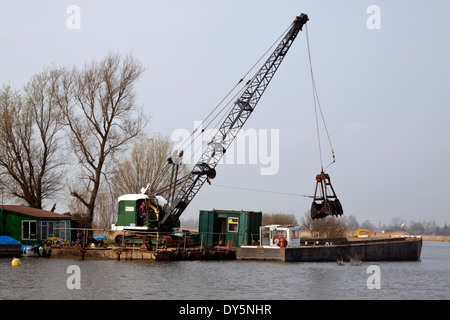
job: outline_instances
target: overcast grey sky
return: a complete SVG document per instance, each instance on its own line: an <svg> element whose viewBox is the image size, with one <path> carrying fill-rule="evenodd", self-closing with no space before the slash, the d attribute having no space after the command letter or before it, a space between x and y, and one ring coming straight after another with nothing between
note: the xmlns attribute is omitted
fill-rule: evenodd
<svg viewBox="0 0 450 320"><path fill-rule="evenodd" d="M393 217L418 221L435 221L441 225L450 222L450 50L450 2L442 0L423 1L316 1L261 0L85 1L8 1L0 0L0 82L20 89L35 73L52 64L64 66L79 65L92 59L101 59L110 50L133 54L148 69L136 87L138 99L150 120L146 132L169 135L194 128L194 122L203 119L300 13L307 13L312 59L318 93L336 156L336 163L328 168L334 188L343 205L345 215L354 215L360 223L367 219L376 225L390 222ZM313 195L316 175L320 169L305 31L300 33L245 128L247 133L257 132L260 140L264 134L279 133L279 154L272 154L271 164L263 164L261 144L246 148L257 152L257 164L220 164L214 184L305 195ZM205 185L181 217L197 217L199 209L226 209L294 213L299 219L309 209L312 199L296 196L248 191ZM327 143L322 140L324 166L332 160ZM261 169L271 165L275 172L262 176ZM373 4L379 12L367 10Z"/></svg>

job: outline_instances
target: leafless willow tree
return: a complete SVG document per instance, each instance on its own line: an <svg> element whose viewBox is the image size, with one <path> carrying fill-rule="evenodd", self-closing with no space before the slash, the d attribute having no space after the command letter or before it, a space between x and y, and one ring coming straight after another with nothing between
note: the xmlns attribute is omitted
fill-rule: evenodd
<svg viewBox="0 0 450 320"><path fill-rule="evenodd" d="M116 168L114 181L114 185L117 195L132 193L139 193L142 188L150 184L150 190L154 192L168 185L170 176L168 170L170 169L167 162L168 157L171 155L172 143L168 137L164 137L160 135L152 137L145 137L135 142L131 151L128 155Z"/></svg>
<svg viewBox="0 0 450 320"><path fill-rule="evenodd" d="M308 230L312 235L316 234L321 238L325 238L344 237L349 227L346 223L346 219L342 219L342 217L328 216L322 219L317 219L313 220L309 211L302 217L302 221L301 228L304 230Z"/></svg>
<svg viewBox="0 0 450 320"><path fill-rule="evenodd" d="M96 198L95 211L99 214L95 214L94 220L91 222L86 214L86 208L83 203L73 196L70 200L68 206L70 214L76 221L78 227L87 227L103 228L107 229L110 228L112 223L116 223L117 219L117 200L112 193L107 183L103 181Z"/></svg>
<svg viewBox="0 0 450 320"><path fill-rule="evenodd" d="M59 151L59 142L61 138L61 132L60 113L56 103L57 83L62 73L61 69L47 68L42 72L36 75L28 82L23 91L14 90L9 86L3 86L0 91L0 174L4 183L9 187L5 190L10 196L21 199L32 207L42 209L44 199L53 198L61 190L62 176L61 168L64 162Z"/></svg>
<svg viewBox="0 0 450 320"><path fill-rule="evenodd" d="M167 197L171 176L172 165L168 164L167 160L171 155L173 146L170 138L158 135L151 137L144 137L134 143L132 151L116 168L113 185L117 196L129 193L139 193L142 188L148 185L151 193L155 193ZM177 179L181 179L187 175L188 169L184 164L179 167Z"/></svg>
<svg viewBox="0 0 450 320"><path fill-rule="evenodd" d="M92 61L81 68L74 67L65 73L60 82L58 103L62 112L72 151L82 169L74 185L70 187L70 192L86 209L88 220L91 224L94 218L97 197L101 186L102 179L109 179L114 167L115 157L128 143L141 134L145 121L141 111L136 104L136 96L134 90L134 85L144 72L142 64L131 56L122 57L117 53L109 53L100 61Z"/></svg>
<svg viewBox="0 0 450 320"><path fill-rule="evenodd" d="M97 227L104 228L108 228L117 221L117 199L120 195L135 193L140 193L142 188L150 184L150 192L154 192L160 190L169 185L170 179L170 172L171 167L167 162L167 158L171 155L172 147L172 143L168 137L164 137L160 135L156 135L153 137L143 137L133 143L133 146L126 151L122 156L120 161L117 161L113 167L114 171L112 179L102 182L99 189L96 201L95 210L102 214L96 214L93 224ZM73 198L69 205L70 210L81 222L85 221L81 213L85 207L78 199ZM187 174L187 170L184 165L179 168L180 178ZM165 196L164 192L159 194Z"/></svg>
<svg viewBox="0 0 450 320"><path fill-rule="evenodd" d="M276 213L263 213L262 218L262 225L280 224L283 225L297 225L298 223L296 218L294 214Z"/></svg>

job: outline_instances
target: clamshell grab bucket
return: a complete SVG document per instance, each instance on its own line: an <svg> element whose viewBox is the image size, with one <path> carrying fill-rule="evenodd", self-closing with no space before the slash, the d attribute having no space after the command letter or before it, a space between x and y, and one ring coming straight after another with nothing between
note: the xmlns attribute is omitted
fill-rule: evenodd
<svg viewBox="0 0 450 320"><path fill-rule="evenodd" d="M311 206L311 218L316 219L323 218L330 215L338 216L343 214L342 206L340 202L337 198L333 188L331 184L329 175L322 172L316 176L316 186L314 196L314 200Z"/></svg>

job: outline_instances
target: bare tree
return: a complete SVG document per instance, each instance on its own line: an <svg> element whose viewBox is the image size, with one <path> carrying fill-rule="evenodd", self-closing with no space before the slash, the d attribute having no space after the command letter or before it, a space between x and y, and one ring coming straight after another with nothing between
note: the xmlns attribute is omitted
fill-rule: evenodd
<svg viewBox="0 0 450 320"><path fill-rule="evenodd" d="M114 185L117 195L132 193L139 193L142 188L150 184L150 192L154 192L168 186L170 182L170 177L169 173L170 167L167 162L167 158L171 156L172 144L169 137L164 137L159 135L149 138L145 137L135 142L132 150L128 157L121 162L116 168L114 180ZM186 173L183 168L180 172L180 176Z"/></svg>
<svg viewBox="0 0 450 320"><path fill-rule="evenodd" d="M344 220L337 217L332 216L328 216L322 219L312 219L309 210L302 218L302 223L301 228L308 230L313 234L318 234L322 238L340 237L345 236L348 226L346 225Z"/></svg>
<svg viewBox="0 0 450 320"><path fill-rule="evenodd" d="M391 219L391 223L388 227L389 230L393 230L397 231L402 230L402 223L404 220L397 216L396 216Z"/></svg>
<svg viewBox="0 0 450 320"><path fill-rule="evenodd" d="M345 227L349 230L355 230L359 229L359 224L355 216L351 215L349 216L340 216L339 219L342 223L342 225L347 226ZM373 231L376 228L372 228Z"/></svg>
<svg viewBox="0 0 450 320"><path fill-rule="evenodd" d="M93 221L89 221L86 206L76 198L72 197L68 205L70 215L74 218L80 228L82 227L108 228L117 221L117 202L106 182L102 181L97 197L94 211L100 214L96 214Z"/></svg>
<svg viewBox="0 0 450 320"><path fill-rule="evenodd" d="M71 71L67 72L60 83L59 105L63 113L65 124L68 130L70 143L73 153L82 168L81 173L77 180L77 184L71 187L70 193L87 208L88 219L92 225L97 198L100 189L102 177L107 179L111 173L116 153L121 150L133 139L140 135L145 122L142 113L136 105L134 85L141 76L144 70L143 65L131 56L122 57L117 53L110 53L100 61L93 61L87 64L81 69L74 67Z"/></svg>
<svg viewBox="0 0 450 320"><path fill-rule="evenodd" d="M97 227L106 228L117 221L117 198L122 195L132 193L139 193L142 188L150 184L150 192L154 192L160 190L169 185L169 176L170 165L168 165L167 158L171 155L172 143L168 137L164 137L159 135L150 138L144 137L134 142L131 152L126 153L128 156L123 160L115 164L113 178L109 180L104 179L101 183L97 197L95 211L101 213L95 217L93 224ZM78 213L81 217L87 208L75 198L70 203L70 208L71 212ZM179 169L180 177L187 175L187 170L183 164ZM164 192L159 194L165 196Z"/></svg>
<svg viewBox="0 0 450 320"><path fill-rule="evenodd" d="M297 225L298 223L296 218L294 214L274 213L270 214L266 213L264 213L262 217L262 225L278 224Z"/></svg>
<svg viewBox="0 0 450 320"><path fill-rule="evenodd" d="M62 71L57 69L46 69L33 77L24 88L24 94L13 90L8 86L3 86L0 93L0 171L9 186L8 193L14 197L21 199L30 206L41 209L43 200L54 197L60 189L61 183L61 166L64 164L58 150L58 143L61 137L60 132L61 127L59 110L55 102L57 83Z"/></svg>

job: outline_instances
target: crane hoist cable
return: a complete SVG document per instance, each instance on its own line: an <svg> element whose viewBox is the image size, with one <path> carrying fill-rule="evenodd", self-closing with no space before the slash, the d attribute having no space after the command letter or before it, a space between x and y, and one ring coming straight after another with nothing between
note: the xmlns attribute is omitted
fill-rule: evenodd
<svg viewBox="0 0 450 320"><path fill-rule="evenodd" d="M244 90L251 81L251 79L247 81L243 88L237 93L233 96L232 100L219 110L219 111L215 116L214 114L216 111L223 103L236 89L245 79L252 70L260 63L263 58L267 56L272 49L289 30L294 22L292 22L289 26L273 43L264 53L253 65L235 85L204 119L199 126L195 128L187 139L183 141L179 148L181 150L184 152L188 148L189 148L194 141L201 136L204 131L208 128L217 117L227 109L231 108L235 98ZM213 116L213 119L206 124L201 130L196 137L195 135L196 133L207 120ZM227 115L225 114L219 119L222 119ZM190 140L190 144L184 145Z"/></svg>
<svg viewBox="0 0 450 320"><path fill-rule="evenodd" d="M290 193L278 191L257 189L245 187L232 186L228 185L215 184L211 184L212 186L217 187L227 188L235 190L240 190L256 192L265 193L276 194L290 196L300 197L304 197L313 198L313 196L309 195Z"/></svg>
<svg viewBox="0 0 450 320"><path fill-rule="evenodd" d="M169 202L160 221L160 225L164 229L170 229L176 224L180 216L188 206L203 185L216 177L216 167L229 147L233 142L239 132L255 109L263 94L279 67L305 23L309 20L307 14L302 13L295 18L294 22L274 50L267 59L260 67L256 74L251 80L242 94L234 103L228 114L212 139L193 168L188 179L181 187L174 200Z"/></svg>
<svg viewBox="0 0 450 320"><path fill-rule="evenodd" d="M253 79L255 76L246 82L244 86L237 92L233 96L217 113L217 110L245 79L261 61L273 48L286 34L292 26L294 22L292 22L289 26L272 44L264 53L242 77L217 105L213 109L205 118L198 127L194 128L191 134L181 144L176 151L178 157L183 155L187 149L194 145L195 141L201 137L207 128L211 126L216 119L218 119L215 125L219 126L232 108L237 97L241 95ZM163 176L170 174L171 165L167 161L165 166L162 170ZM202 142L199 147L191 155L191 161L195 162L194 156L204 147ZM204 140L208 141L209 137L213 134L212 129ZM175 178L176 182L171 180L171 184L173 183L177 184L177 181L182 180L184 178L178 179ZM202 128L203 124L211 117L213 118ZM159 190L166 190L166 188L164 187Z"/></svg>
<svg viewBox="0 0 450 320"><path fill-rule="evenodd" d="M308 30L308 26L306 24L306 37L312 84L313 97L314 103L318 142L321 167L321 173L316 176L316 185L313 200L311 207L311 219L320 219L330 215L335 216L339 216L343 214L343 209L341 204L335 193L328 174L324 173L319 126L318 112L319 110L331 150L333 160L325 169L335 162L335 155L328 130L322 110L315 82L312 64Z"/></svg>
<svg viewBox="0 0 450 320"><path fill-rule="evenodd" d="M308 56L311 76L313 96L315 115L317 135L319 152L321 166L321 170L324 171L323 167L323 163L321 143L319 125L318 110L320 113L322 121L326 134L330 147L332 154L332 161L325 169L329 166L335 162L335 154L328 130L323 113L320 103L314 76L312 64L309 36L308 30L308 26L306 23L306 36Z"/></svg>
<svg viewBox="0 0 450 320"><path fill-rule="evenodd" d="M235 94L230 100L220 111L220 112L215 115L213 119L208 123L206 127L202 129L202 133L211 125L213 121L217 119L215 127L219 126L224 120L230 111L233 107L233 104L236 98L242 94L246 87L245 86ZM203 149L203 145L201 143L200 146L196 149L192 155L193 158L195 154ZM205 138L204 136L204 140L208 141L213 134L213 130L211 130ZM219 118L218 118L221 114L223 115ZM228 111L226 112L223 111Z"/></svg>

